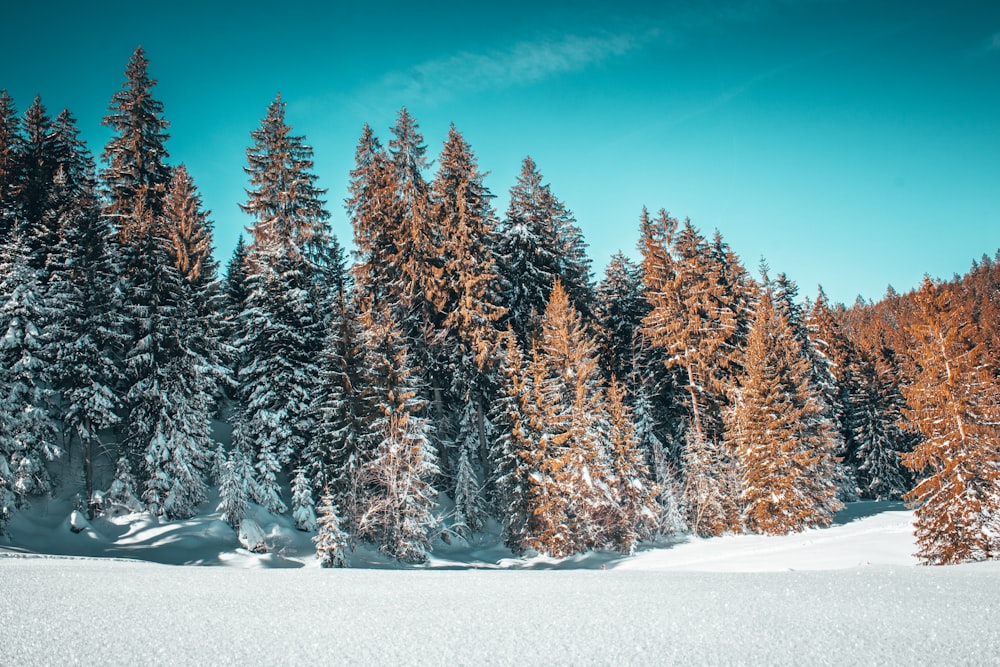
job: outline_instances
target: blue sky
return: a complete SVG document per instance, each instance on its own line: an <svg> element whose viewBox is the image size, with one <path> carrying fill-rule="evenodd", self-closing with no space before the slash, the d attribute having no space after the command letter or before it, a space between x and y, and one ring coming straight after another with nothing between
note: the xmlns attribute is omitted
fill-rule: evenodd
<svg viewBox="0 0 1000 667"><path fill-rule="evenodd" d="M785 271L811 297L821 282L832 300L851 303L858 294L877 299L889 283L901 291L917 285L925 272L941 278L966 271L972 261L1000 245L1000 3L957 1L754 0L651 2L500 3L212 2L5 2L0 81L23 111L37 92L52 113L68 106L97 156L108 136L100 122L136 45L145 47L170 129L171 162L187 164L213 216L219 255L227 259L246 220L236 205L245 200L245 147L277 91L288 102L287 120L315 149L316 167L338 237L348 243L352 235L342 205L361 127L367 121L385 142L400 106L406 105L420 123L431 155L437 155L452 121L475 149L501 215L524 156L531 155L558 197L574 212L590 246L598 276L618 248L633 256L642 206L689 218L708 235L717 227L752 271L764 255L774 272Z"/></svg>

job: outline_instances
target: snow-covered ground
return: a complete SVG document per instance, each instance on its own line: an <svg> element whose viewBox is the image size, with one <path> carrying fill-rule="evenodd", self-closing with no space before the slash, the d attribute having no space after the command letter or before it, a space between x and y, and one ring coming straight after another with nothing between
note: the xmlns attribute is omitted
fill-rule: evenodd
<svg viewBox="0 0 1000 667"><path fill-rule="evenodd" d="M898 504L860 503L849 506L833 527L785 537L732 536L707 540L685 539L645 548L633 557L595 553L559 562L544 558L517 559L490 539L476 545L438 544L429 567L399 569L367 550L354 553L352 570L321 570L310 552L309 536L289 529L287 522L259 517L274 553L259 556L238 548L231 530L214 516L162 525L136 516L97 522L76 535L69 530L68 507L35 508L10 524L13 541L0 537L0 663L15 665L58 664L794 664L997 664L1000 647L1000 563L934 568L915 566L911 513ZM176 564L214 564L232 567L172 567L125 558Z"/></svg>

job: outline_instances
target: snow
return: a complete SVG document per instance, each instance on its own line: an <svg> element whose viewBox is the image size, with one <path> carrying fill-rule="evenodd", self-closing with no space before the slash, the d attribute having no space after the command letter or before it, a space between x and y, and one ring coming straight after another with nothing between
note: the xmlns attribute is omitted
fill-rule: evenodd
<svg viewBox="0 0 1000 667"><path fill-rule="evenodd" d="M10 526L14 541L0 537L0 627L6 664L394 664L994 664L1000 639L1000 562L935 568L915 566L911 511L895 503L854 503L838 516L835 526L783 537L731 536L710 539L682 538L641 549L634 557L598 552L559 561L543 557L515 558L492 539L437 543L428 566L402 568L363 548L351 555L353 569L321 569L312 553L311 534L295 530L290 517L271 517L254 507L250 515L261 527L272 553L255 555L240 547L233 532L216 514L163 524L142 514L95 519L78 535L69 531L70 506L35 507L15 516ZM212 564L228 567L176 567L122 558L138 558L163 563Z"/></svg>

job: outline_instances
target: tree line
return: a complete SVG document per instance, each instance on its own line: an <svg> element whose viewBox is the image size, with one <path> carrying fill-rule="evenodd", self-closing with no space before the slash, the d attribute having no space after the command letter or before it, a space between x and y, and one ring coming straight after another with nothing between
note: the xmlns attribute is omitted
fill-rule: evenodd
<svg viewBox="0 0 1000 667"><path fill-rule="evenodd" d="M681 530L704 536L735 532L777 534L828 525L846 500L903 498L916 506L919 555L928 564L983 560L1000 555L1000 396L998 390L1000 267L987 257L950 283L928 279L918 290L844 308L818 295L803 302L793 281L763 265L755 279L717 231L712 237L662 211L639 215L638 263L619 252L596 282L581 231L530 157L524 160L505 215L498 215L472 148L452 126L432 173L418 122L403 108L385 145L367 125L358 140L346 208L353 227L353 251L347 252L331 232L325 192L317 185L312 148L289 125L280 95L270 104L246 151L247 199L239 206L252 222L223 273L213 256L212 221L185 166L169 162L167 125L142 48L134 53L103 121L113 135L96 162L67 110L52 118L37 97L21 116L7 93L0 94L0 387L0 527L33 497L53 492L50 461L78 451L78 480L87 512L146 511L167 520L193 516L216 485L223 519L239 531L253 502L273 513L290 512L300 529L314 532L323 565L344 565L347 551L362 541L403 562L424 562L435 539L460 540L497 528L512 551L562 557L594 548L632 552L641 540ZM213 433L222 421L233 427L224 447Z"/></svg>

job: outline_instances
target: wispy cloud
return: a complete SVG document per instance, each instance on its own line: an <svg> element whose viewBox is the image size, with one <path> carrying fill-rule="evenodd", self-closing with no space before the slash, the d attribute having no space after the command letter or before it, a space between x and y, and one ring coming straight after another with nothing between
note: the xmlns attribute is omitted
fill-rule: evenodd
<svg viewBox="0 0 1000 667"><path fill-rule="evenodd" d="M983 50L987 53L1000 52L1000 32L997 32L992 35L985 41Z"/></svg>
<svg viewBox="0 0 1000 667"><path fill-rule="evenodd" d="M406 104L438 105L461 95L491 90L498 90L537 83L561 74L578 71L642 48L660 35L656 30L641 33L598 34L586 36L572 35L550 40L519 42L507 48L480 52L463 52L444 58L422 62L405 71L389 73L363 91L359 97L363 104L377 100L403 100Z"/></svg>

